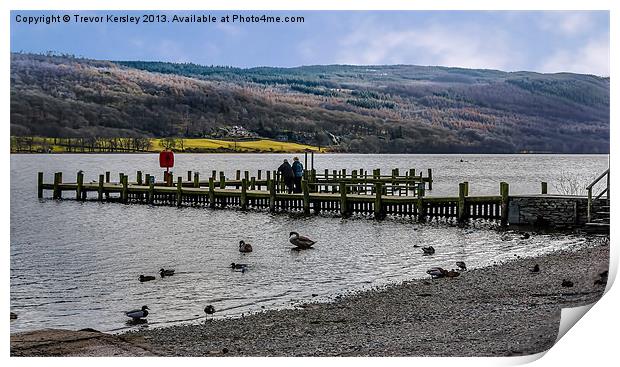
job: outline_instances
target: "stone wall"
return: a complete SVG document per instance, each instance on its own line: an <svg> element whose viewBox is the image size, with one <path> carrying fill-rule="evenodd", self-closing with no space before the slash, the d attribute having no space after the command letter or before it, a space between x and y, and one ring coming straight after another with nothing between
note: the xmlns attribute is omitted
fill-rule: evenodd
<svg viewBox="0 0 620 367"><path fill-rule="evenodd" d="M509 207L508 220L509 224L524 225L532 225L544 227L567 228L571 228L583 226L587 220L587 197L575 196L541 195L513 196L509 197ZM601 200L594 205L593 212L599 207L606 204Z"/></svg>

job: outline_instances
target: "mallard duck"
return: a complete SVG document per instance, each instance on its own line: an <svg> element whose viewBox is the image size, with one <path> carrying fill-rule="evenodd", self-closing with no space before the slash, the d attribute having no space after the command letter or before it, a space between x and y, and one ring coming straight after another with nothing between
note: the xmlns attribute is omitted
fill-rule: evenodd
<svg viewBox="0 0 620 367"><path fill-rule="evenodd" d="M230 265L231 268L237 270L244 270L249 266L246 264L237 264L233 262Z"/></svg>
<svg viewBox="0 0 620 367"><path fill-rule="evenodd" d="M129 311L125 313L126 315L127 316L135 320L143 318L146 318L149 312L146 310L150 309L146 305L141 308L142 309Z"/></svg>
<svg viewBox="0 0 620 367"><path fill-rule="evenodd" d="M432 278L441 278L445 276L449 272L440 267L434 267L427 270L427 274L431 275Z"/></svg>
<svg viewBox="0 0 620 367"><path fill-rule="evenodd" d="M531 269L530 267L530 272L537 273L540 271L540 268L538 264L535 264Z"/></svg>
<svg viewBox="0 0 620 367"><path fill-rule="evenodd" d="M296 232L290 232L289 237L290 237L289 241L298 248L301 249L307 249L311 247L317 242L311 240L307 237L301 236Z"/></svg>
<svg viewBox="0 0 620 367"><path fill-rule="evenodd" d="M463 270L467 270L465 262L461 261L457 261L456 264L459 268L459 269Z"/></svg>
<svg viewBox="0 0 620 367"><path fill-rule="evenodd" d="M139 277L139 281L142 282L151 281L157 279L153 276L148 276L140 275Z"/></svg>
<svg viewBox="0 0 620 367"><path fill-rule="evenodd" d="M161 277L170 276L174 275L175 270L173 269L168 269L166 270L162 268L159 272Z"/></svg>
<svg viewBox="0 0 620 367"><path fill-rule="evenodd" d="M422 252L423 250L424 255L431 255L435 253L435 250L433 246L429 246L427 247L422 247Z"/></svg>
<svg viewBox="0 0 620 367"><path fill-rule="evenodd" d="M251 244L245 243L242 239L239 243L239 251L243 253L248 253L253 251Z"/></svg>

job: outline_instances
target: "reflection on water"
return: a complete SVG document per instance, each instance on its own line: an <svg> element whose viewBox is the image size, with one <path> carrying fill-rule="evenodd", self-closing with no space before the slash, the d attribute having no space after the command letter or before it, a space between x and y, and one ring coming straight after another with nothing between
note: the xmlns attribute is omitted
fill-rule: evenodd
<svg viewBox="0 0 620 367"><path fill-rule="evenodd" d="M389 219L381 222L354 218L347 219L200 208L158 207L109 203L41 200L36 199L36 171L45 171L47 181L53 172L63 170L66 181L81 168L89 181L105 171L132 173L139 169L146 173L159 172L155 155L12 155L11 160L11 310L20 316L11 325L11 332L49 327L77 329L88 327L107 331L138 327L155 327L181 321L204 322L204 307L210 303L217 309L216 317L241 314L266 308L287 307L296 302L313 299L326 300L342 292L426 276L425 271L432 266L455 268L454 261L463 260L470 269L519 256L532 256L556 249L583 245L587 240L577 235L535 235L523 241L518 234L501 235L492 224L478 223L467 228L441 223L418 224L406 219ZM452 189L459 181L468 180L474 193L494 193L499 181L509 181L512 192L526 193L538 189L540 179L553 183L553 175L565 169L594 175L606 168L607 156L468 156L467 161L480 163L462 170L457 156L398 156L316 155L316 168L362 167L387 169L396 167L434 168L434 194L454 194ZM177 171L189 170L205 172L224 169L231 173L237 169L269 169L278 164L283 155L177 155ZM314 250L292 251L287 235L294 230L317 241ZM149 305L148 324L128 327L124 311ZM238 245L240 238L253 245L254 251L248 254L239 254ZM157 272L161 267L177 269L174 276L161 278ZM245 273L229 269L230 262L249 264ZM436 255L426 256L414 245L435 247ZM137 280L140 274L157 276L154 281L141 283Z"/></svg>

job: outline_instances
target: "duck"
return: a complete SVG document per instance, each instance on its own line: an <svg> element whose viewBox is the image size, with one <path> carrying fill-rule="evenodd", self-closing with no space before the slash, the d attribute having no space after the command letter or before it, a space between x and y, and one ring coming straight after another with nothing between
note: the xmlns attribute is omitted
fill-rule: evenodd
<svg viewBox="0 0 620 367"><path fill-rule="evenodd" d="M164 278L166 276L173 276L175 271L174 269L170 269L164 270L166 269L161 268L159 272L161 277Z"/></svg>
<svg viewBox="0 0 620 367"><path fill-rule="evenodd" d="M434 267L427 270L427 274L431 275L431 278L435 279L436 278L441 278L445 276L449 272L440 267Z"/></svg>
<svg viewBox="0 0 620 367"><path fill-rule="evenodd" d="M237 270L244 270L249 266L246 264L239 264L232 262L230 265L231 268Z"/></svg>
<svg viewBox="0 0 620 367"><path fill-rule="evenodd" d="M149 313L147 310L149 309L148 306L144 305L141 309L129 311L125 312L126 316L132 318L133 320L137 320L142 318L146 318Z"/></svg>
<svg viewBox="0 0 620 367"><path fill-rule="evenodd" d="M307 237L301 236L296 232L290 232L289 237L290 237L289 241L298 248L301 249L307 249L313 246L316 242L316 241L311 240Z"/></svg>
<svg viewBox="0 0 620 367"><path fill-rule="evenodd" d="M153 276L148 276L140 275L139 277L139 281L142 282L151 281L157 279Z"/></svg>
<svg viewBox="0 0 620 367"><path fill-rule="evenodd" d="M455 264L459 267L459 269L464 271L467 270L465 262L461 261L457 261Z"/></svg>
<svg viewBox="0 0 620 367"><path fill-rule="evenodd" d="M574 285L574 283L572 281L564 279L562 283L562 287L573 287Z"/></svg>
<svg viewBox="0 0 620 367"><path fill-rule="evenodd" d="M204 312L208 315L211 315L215 313L215 309L214 306L210 305L208 305L204 308Z"/></svg>
<svg viewBox="0 0 620 367"><path fill-rule="evenodd" d="M535 264L531 269L530 267L530 272L534 273L538 273L540 270L540 268L538 264Z"/></svg>
<svg viewBox="0 0 620 367"><path fill-rule="evenodd" d="M520 239L523 240L528 239L530 238L530 234L526 232L522 232L521 235Z"/></svg>
<svg viewBox="0 0 620 367"><path fill-rule="evenodd" d="M430 246L426 247L422 247L422 248L424 255L431 255L435 253L435 250L433 246Z"/></svg>
<svg viewBox="0 0 620 367"><path fill-rule="evenodd" d="M242 239L239 243L239 252L246 253L252 252L253 250L252 245L248 243L245 243Z"/></svg>

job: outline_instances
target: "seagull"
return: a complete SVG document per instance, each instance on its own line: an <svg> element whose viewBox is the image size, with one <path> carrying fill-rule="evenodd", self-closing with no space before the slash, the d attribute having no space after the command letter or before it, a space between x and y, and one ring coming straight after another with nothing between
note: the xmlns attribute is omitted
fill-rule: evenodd
<svg viewBox="0 0 620 367"><path fill-rule="evenodd" d="M435 250L433 246L430 246L426 247L422 247L422 248L424 255L430 255L435 253Z"/></svg>
<svg viewBox="0 0 620 367"><path fill-rule="evenodd" d="M317 242L312 240L304 236L300 236L297 232L290 232L289 237L290 237L289 241L298 248L301 249L307 249L311 247Z"/></svg>
<svg viewBox="0 0 620 367"><path fill-rule="evenodd" d="M142 306L142 308L138 310L134 310L126 312L126 316L131 318L135 321L140 319L142 318L146 318L149 312L146 310L150 309L145 305L146 306Z"/></svg>
<svg viewBox="0 0 620 367"><path fill-rule="evenodd" d="M252 245L248 243L245 243L242 239L239 243L239 251L243 253L248 253L253 251Z"/></svg>
<svg viewBox="0 0 620 367"><path fill-rule="evenodd" d="M166 270L162 268L161 268L159 272L161 277L164 278L166 276L170 276L174 275L175 270L174 269L170 269Z"/></svg>
<svg viewBox="0 0 620 367"><path fill-rule="evenodd" d="M459 269L463 270L467 270L465 262L461 261L457 261L456 264L459 268Z"/></svg>
<svg viewBox="0 0 620 367"><path fill-rule="evenodd" d="M141 275L140 274L139 279L140 282L144 282L153 280L157 279L153 276L147 276Z"/></svg>

